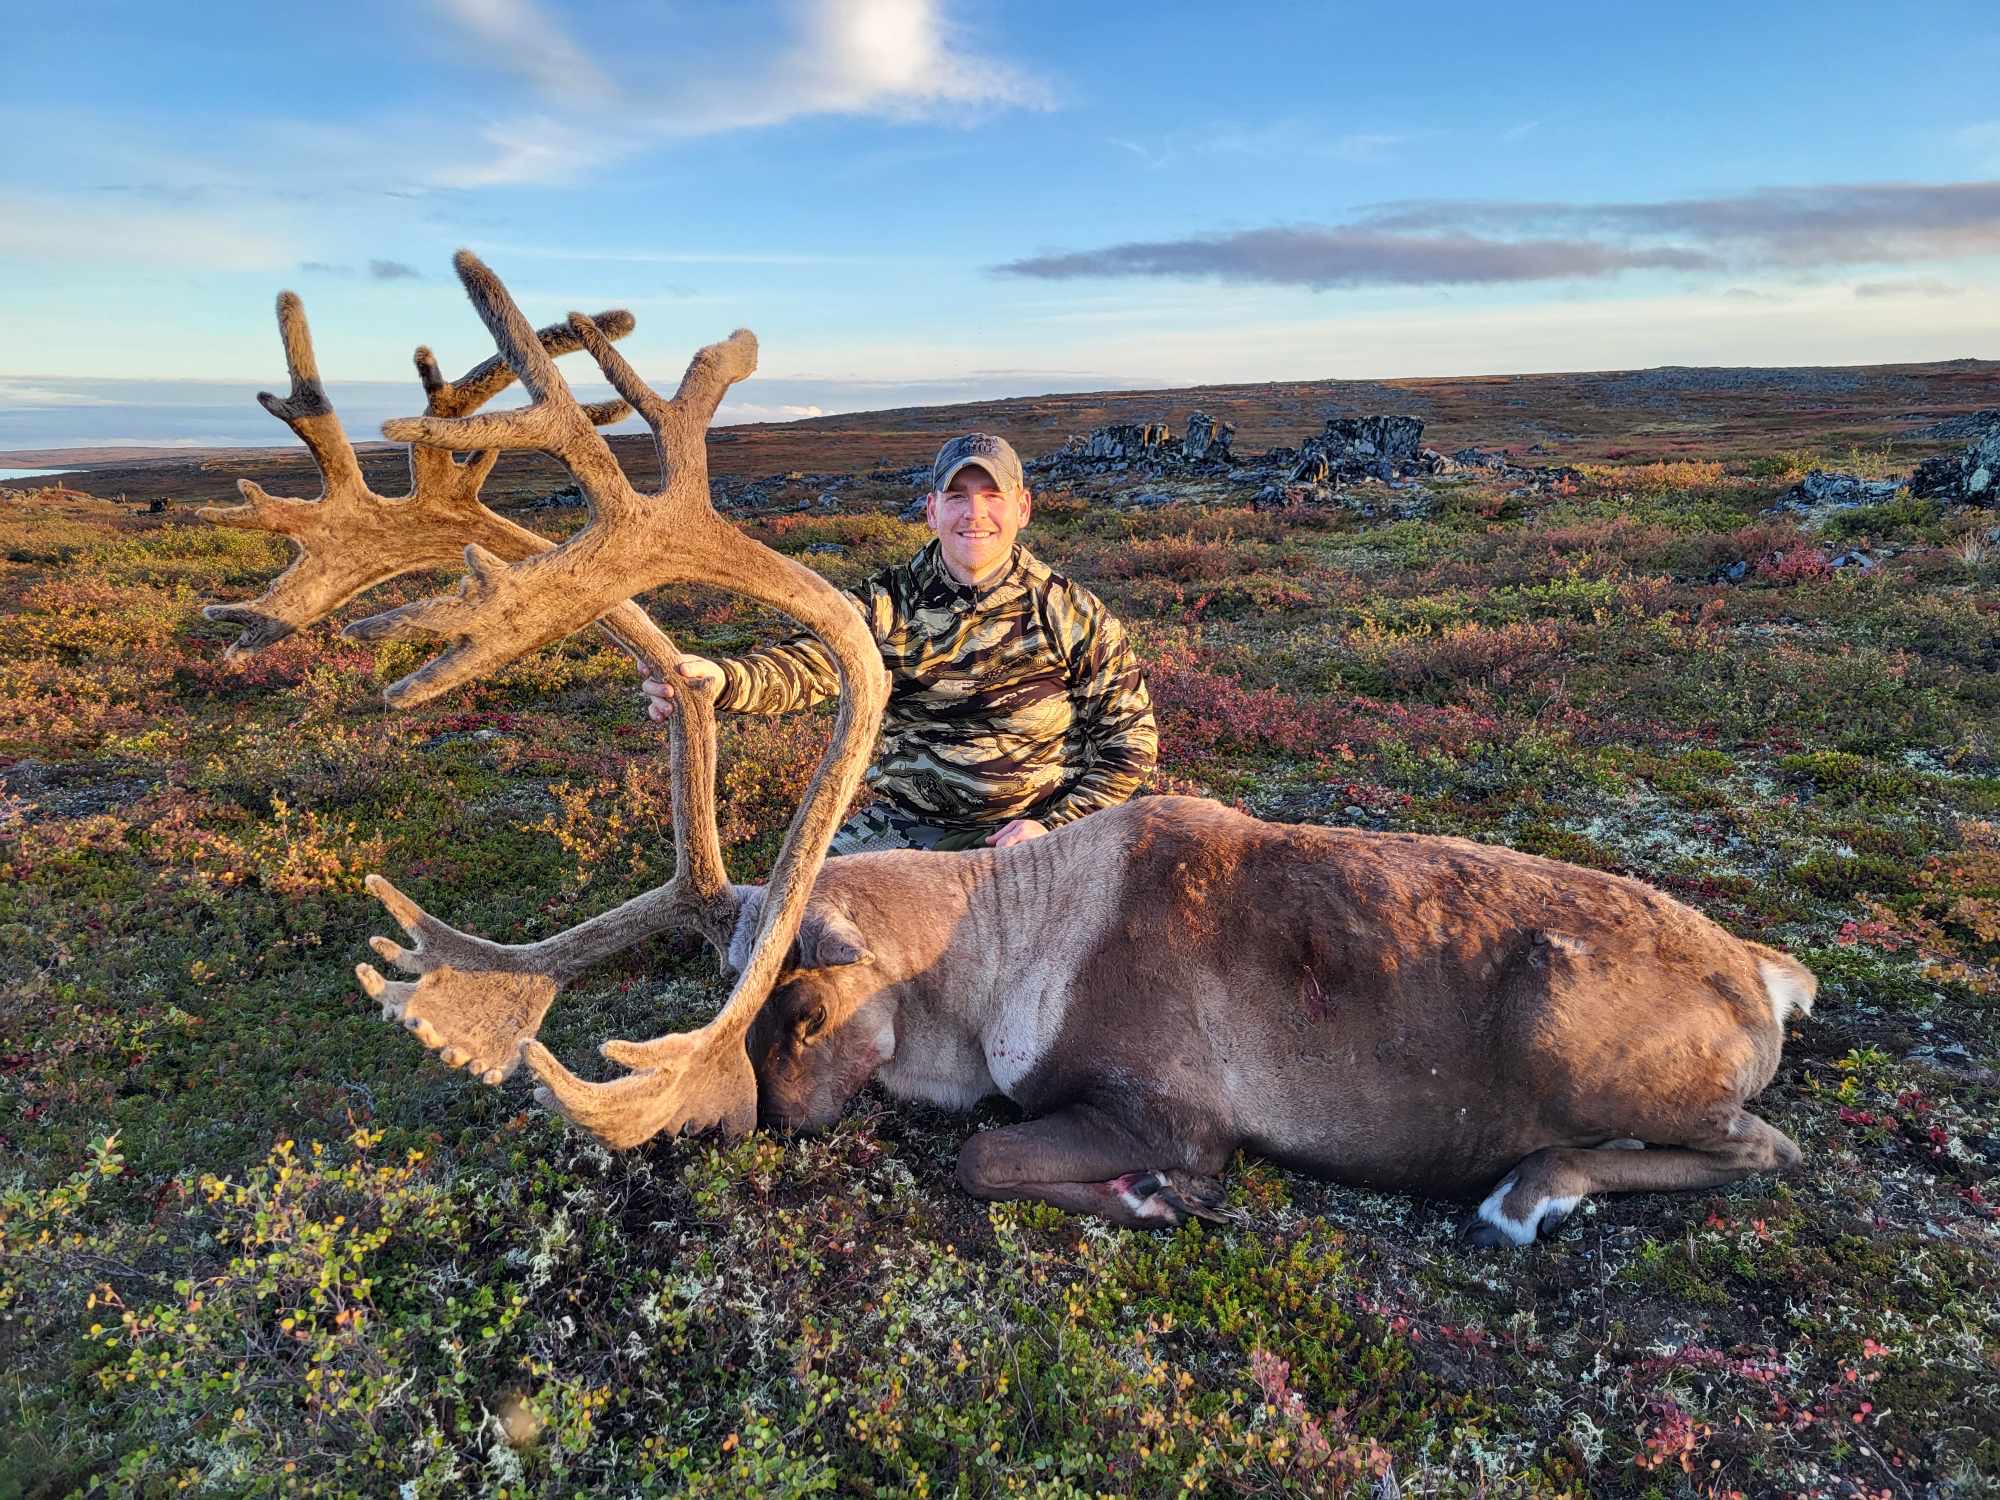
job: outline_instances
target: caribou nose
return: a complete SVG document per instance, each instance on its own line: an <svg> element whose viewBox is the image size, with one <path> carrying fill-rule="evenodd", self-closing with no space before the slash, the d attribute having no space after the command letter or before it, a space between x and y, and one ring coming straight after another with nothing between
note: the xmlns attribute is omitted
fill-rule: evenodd
<svg viewBox="0 0 2000 1500"><path fill-rule="evenodd" d="M775 1133L785 1135L795 1135L802 1133L803 1115L801 1111L787 1109L777 1102L767 1098L760 1101L758 1119L760 1126Z"/></svg>

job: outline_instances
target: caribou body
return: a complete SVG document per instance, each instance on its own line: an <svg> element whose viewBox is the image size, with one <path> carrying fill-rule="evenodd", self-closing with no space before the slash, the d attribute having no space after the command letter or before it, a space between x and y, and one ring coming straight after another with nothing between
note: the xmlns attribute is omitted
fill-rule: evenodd
<svg viewBox="0 0 2000 1500"><path fill-rule="evenodd" d="M1003 852L862 854L827 861L807 909L795 955L749 1035L764 1121L779 1128L823 1129L870 1077L891 1093L960 1108L1000 1093L1037 1118L972 1136L959 1158L960 1183L979 1198L1032 1198L1133 1226L1172 1224L1221 1202L1215 1176L1239 1148L1347 1183L1482 1200L1473 1233L1523 1244L1588 1192L1703 1187L1797 1161L1793 1142L1743 1108L1775 1072L1787 1016L1811 1005L1812 975L1781 952L1733 937L1701 915L1639 882L1465 840L1264 823L1203 799L1145 797Z"/></svg>
<svg viewBox="0 0 2000 1500"><path fill-rule="evenodd" d="M305 440L326 479L318 501L277 500L245 482L246 505L205 515L291 536L300 555L261 598L208 611L246 628L233 653L266 646L390 576L447 563L465 547L460 590L355 622L360 639L443 638L445 654L385 690L392 705L420 702L595 621L660 677L679 655L631 597L675 580L712 582L787 611L828 645L844 686L834 734L764 887L728 882L713 808L715 733L711 694L684 686L670 724L677 870L661 888L536 944L500 945L449 927L376 875L367 882L410 937L370 943L411 981L357 968L364 990L447 1063L498 1085L526 1061L546 1102L618 1149L684 1129L825 1128L872 1078L893 1094L962 1108L1001 1093L1034 1118L972 1135L959 1156L959 1181L975 1196L1036 1199L1137 1228L1224 1213L1217 1174L1239 1148L1348 1183L1480 1200L1470 1230L1479 1241L1527 1243L1590 1192L1706 1187L1796 1162L1797 1146L1744 1107L1775 1073L1787 1019L1811 1007L1814 977L1784 953L1737 937L1643 883L1465 840L1264 823L1199 798L1146 797L1005 850L824 856L872 747L884 698L880 655L852 608L818 575L741 535L709 506L703 433L725 389L754 369L756 342L744 331L698 354L671 401L655 394L610 345L633 325L621 311L533 330L488 268L461 251L457 270L501 354L452 383L418 350L427 414L385 424L385 435L411 444L411 493L390 499L370 492L320 384L301 305L287 293L278 304L293 392L259 399ZM736 977L718 1016L697 1030L601 1048L629 1072L602 1084L578 1079L534 1038L560 985L608 954L677 929L700 932ZM505 447L549 451L569 468L592 507L593 523L557 547L480 506L478 485ZM633 489L595 428L633 410L654 429L664 483L653 495ZM554 360L580 348L595 358L621 399L584 407L573 398ZM482 416L477 408L518 377L534 399L526 408Z"/></svg>

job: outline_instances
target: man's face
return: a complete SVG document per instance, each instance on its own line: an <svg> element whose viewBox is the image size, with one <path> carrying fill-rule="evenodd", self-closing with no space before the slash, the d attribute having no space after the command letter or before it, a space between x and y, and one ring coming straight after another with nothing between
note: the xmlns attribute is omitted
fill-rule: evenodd
<svg viewBox="0 0 2000 1500"><path fill-rule="evenodd" d="M984 468L967 464L954 475L945 491L931 495L926 510L926 522L939 538L946 567L961 584L976 583L1009 556L1019 532L1029 519L1032 500L1025 490L1008 495Z"/></svg>

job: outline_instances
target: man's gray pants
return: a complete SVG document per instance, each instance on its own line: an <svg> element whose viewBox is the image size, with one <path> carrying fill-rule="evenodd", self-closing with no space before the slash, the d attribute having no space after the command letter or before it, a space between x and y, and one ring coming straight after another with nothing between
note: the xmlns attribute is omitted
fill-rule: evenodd
<svg viewBox="0 0 2000 1500"><path fill-rule="evenodd" d="M947 827L914 819L879 801L854 814L835 832L830 853L840 855L886 850L911 849L942 851L961 851L985 847L985 841L1005 823L960 827Z"/></svg>

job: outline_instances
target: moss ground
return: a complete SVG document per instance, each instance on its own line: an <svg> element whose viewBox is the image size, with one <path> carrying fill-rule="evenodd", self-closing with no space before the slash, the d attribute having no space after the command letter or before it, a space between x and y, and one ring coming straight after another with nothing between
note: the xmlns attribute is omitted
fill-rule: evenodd
<svg viewBox="0 0 2000 1500"><path fill-rule="evenodd" d="M414 659L314 631L233 669L198 603L251 594L283 561L279 543L68 495L5 499L0 529L0 1495L1157 1494L1974 1494L2000 1483L2000 572L1970 518L1890 505L1824 536L1764 512L1785 479L1752 460L1598 468L1574 494L1524 497L1460 485L1417 522L1204 505L1126 512L1099 495L1047 494L1029 540L1122 614L1148 660L1164 738L1158 789L1208 792L1270 817L1469 835L1639 876L1813 965L1824 987L1759 1108L1806 1148L1801 1170L1716 1192L1595 1201L1554 1241L1498 1257L1460 1247L1454 1206L1354 1192L1248 1161L1231 1178L1250 1227L1136 1236L1032 1206L978 1206L953 1187L958 1142L1005 1107L961 1118L868 1095L823 1139L664 1144L612 1158L534 1108L523 1085L479 1089L379 1022L349 972L384 920L359 879L378 868L451 921L506 940L544 935L659 881L672 867L664 754L621 657L580 638L417 712L386 712L376 691ZM699 1018L720 994L705 956L668 944L605 965L556 1008L544 1036L566 1058ZM761 871L825 736L823 719L724 726L722 831L739 875ZM749 523L843 583L915 547L885 509ZM718 595L649 601L689 649L736 650L773 622ZM1827 566L1856 544L1880 560L1868 570Z"/></svg>

